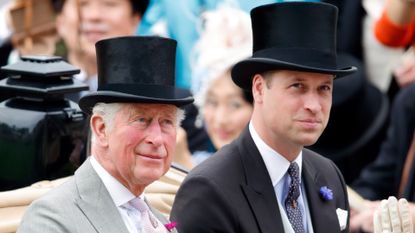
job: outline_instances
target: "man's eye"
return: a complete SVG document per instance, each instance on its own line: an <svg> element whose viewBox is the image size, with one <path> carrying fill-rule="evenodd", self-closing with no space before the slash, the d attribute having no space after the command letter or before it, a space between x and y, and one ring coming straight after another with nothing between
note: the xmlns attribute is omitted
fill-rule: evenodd
<svg viewBox="0 0 415 233"><path fill-rule="evenodd" d="M305 86L303 84L299 83L295 83L291 85L291 87L298 88L302 88Z"/></svg>
<svg viewBox="0 0 415 233"><path fill-rule="evenodd" d="M165 128L166 129L168 128L169 129L175 126L175 121L174 121L170 119L165 119L161 121L161 127Z"/></svg>
<svg viewBox="0 0 415 233"><path fill-rule="evenodd" d="M331 87L327 85L323 85L325 86L321 86L320 89L322 91L331 91Z"/></svg>
<svg viewBox="0 0 415 233"><path fill-rule="evenodd" d="M142 117L138 118L137 117L136 121L143 124L147 123L148 121L146 118Z"/></svg>
<svg viewBox="0 0 415 233"><path fill-rule="evenodd" d="M174 124L172 120L168 119L167 119L163 121L163 124L169 125L173 125Z"/></svg>

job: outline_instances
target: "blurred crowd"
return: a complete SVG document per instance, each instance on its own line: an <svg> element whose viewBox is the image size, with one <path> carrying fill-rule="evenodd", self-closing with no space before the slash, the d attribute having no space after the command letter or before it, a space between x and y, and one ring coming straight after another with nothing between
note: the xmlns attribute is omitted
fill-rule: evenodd
<svg viewBox="0 0 415 233"><path fill-rule="evenodd" d="M249 12L253 7L285 0L207 0L203 1L183 0L174 1L160 0L11 0L1 2L0 17L0 66L17 62L23 55L38 55L59 56L82 70L75 78L89 85L89 90L66 96L74 102L90 91L95 91L98 85L95 44L99 40L118 36L139 35L159 35L177 40L176 85L194 96L196 103L185 108L186 117L178 134L174 161L188 170L192 169L219 149L237 138L249 122L253 107L252 93L241 89L232 82L230 72L235 63L250 56L252 52L252 39ZM373 215L380 204L379 200L393 196L406 198L415 220L415 136L415 55L412 46L415 42L415 0L325 0L339 8L337 47L339 67L348 64L358 67L358 71L347 78L334 80L333 105L328 126L318 141L309 148L334 161L342 173L347 184L362 197L362 201L350 200L352 211L350 222L351 232L373 232ZM10 98L14 93L0 93L0 101ZM7 76L0 72L0 80Z"/></svg>

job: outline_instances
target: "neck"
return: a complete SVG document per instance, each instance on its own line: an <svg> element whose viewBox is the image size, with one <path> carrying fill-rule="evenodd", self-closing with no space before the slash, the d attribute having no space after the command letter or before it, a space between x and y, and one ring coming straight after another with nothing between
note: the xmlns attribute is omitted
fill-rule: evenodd
<svg viewBox="0 0 415 233"><path fill-rule="evenodd" d="M304 147L293 143L291 141L285 140L277 135L272 133L269 126L266 126L262 120L262 117L255 114L253 114L252 118L252 122L255 129L259 136L266 144L285 158L291 162L295 160L298 156L303 148Z"/></svg>
<svg viewBox="0 0 415 233"><path fill-rule="evenodd" d="M92 147L91 151L98 163L113 177L131 192L136 197L142 194L143 193L145 188L148 184L138 184L131 182L128 181L128 179L124 178L117 170L112 161L106 159L106 156L102 156L103 151L93 147Z"/></svg>

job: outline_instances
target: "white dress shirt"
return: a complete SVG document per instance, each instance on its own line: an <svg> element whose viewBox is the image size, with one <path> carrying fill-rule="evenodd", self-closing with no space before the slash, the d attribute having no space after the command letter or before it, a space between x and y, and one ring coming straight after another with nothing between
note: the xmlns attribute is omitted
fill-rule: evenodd
<svg viewBox="0 0 415 233"><path fill-rule="evenodd" d="M139 212L132 207L128 202L136 197L122 184L103 168L100 163L96 160L93 154L90 159L93 168L99 176L110 195L122 217L123 220L129 232L134 233L141 233L136 229L137 222L141 222L140 216ZM143 193L139 198L144 198ZM135 222L133 219L131 218L135 218Z"/></svg>
<svg viewBox="0 0 415 233"><path fill-rule="evenodd" d="M287 171L290 165L290 161L274 150L268 145L263 141L256 131L251 121L249 124L249 129L251 136L259 151L262 157L273 185L278 203L282 220L284 227L286 233L290 232L294 232L290 223L287 216L284 203L287 196L291 179L288 174ZM310 217L310 213L308 207L304 186L301 178L300 181L301 188L300 191L300 195L298 199L298 205L301 211L303 218L303 225L306 232L313 232ZM302 150L297 157L293 162L297 163L299 167L299 173L300 179L302 173Z"/></svg>

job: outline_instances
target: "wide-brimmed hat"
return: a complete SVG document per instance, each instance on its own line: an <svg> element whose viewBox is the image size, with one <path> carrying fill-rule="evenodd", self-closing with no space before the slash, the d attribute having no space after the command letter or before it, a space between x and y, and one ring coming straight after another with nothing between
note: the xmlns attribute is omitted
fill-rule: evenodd
<svg viewBox="0 0 415 233"><path fill-rule="evenodd" d="M256 74L272 70L293 70L331 74L339 77L347 75L356 71L356 67L338 67L336 59L336 28L338 11L337 7L327 3L309 2L287 2L264 5L254 8L251 12L251 16L253 36L253 56L237 63L232 70L232 77L234 82L239 86L245 89L251 89L252 81L252 77Z"/></svg>
<svg viewBox="0 0 415 233"><path fill-rule="evenodd" d="M80 99L79 104L80 108L85 112L89 114L96 103L101 102L107 103L120 102L156 103L171 104L179 107L193 102L193 97L189 93L175 87L175 65L176 47L177 43L175 40L153 36L130 36L128 37L120 37L102 40L96 43L96 48L98 71L98 87L97 91L86 95Z"/></svg>

